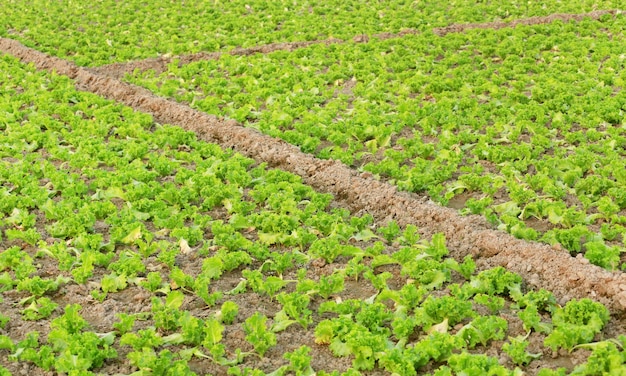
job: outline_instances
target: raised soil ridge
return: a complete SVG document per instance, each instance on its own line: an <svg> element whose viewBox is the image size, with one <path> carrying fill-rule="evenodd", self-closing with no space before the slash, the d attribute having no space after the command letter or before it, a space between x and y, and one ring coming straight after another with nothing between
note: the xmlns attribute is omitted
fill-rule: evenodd
<svg viewBox="0 0 626 376"><path fill-rule="evenodd" d="M0 51L14 56L26 63L32 63L36 68L68 76L76 82L77 89L94 93L152 115L157 122L173 124L198 134L200 139L233 149L260 162L266 162L271 168L279 168L301 176L303 181L319 191L333 194L337 202L355 213L369 213L379 222L395 219L400 225L414 224L419 228L422 236L429 237L439 232L445 235L451 256L459 261L469 254L473 254L480 269L501 265L523 276L529 285L550 290L563 302L573 298L590 297L604 304L616 313L626 309L626 274L608 271L593 265L581 257L573 258L566 251L543 244L516 239L510 235L493 229L481 216L460 216L456 211L435 204L424 197L399 191L393 186L358 173L338 161L322 160L302 152L295 146L244 127L232 120L226 120L194 110L187 106L157 96L147 90L89 70L62 59L54 57L24 46L15 40L0 38Z"/></svg>
<svg viewBox="0 0 626 376"><path fill-rule="evenodd" d="M136 70L141 71L153 70L157 75L165 72L170 64L177 62L179 67L196 61L219 60L223 54L229 54L235 56L249 56L255 54L267 54L277 51L291 51L317 44L323 44L327 45L344 43L347 41L336 38L322 40L291 42L279 42L245 48L238 47L225 52L201 52L176 56L164 55L158 57L126 62L109 64L98 67L91 68L92 72L120 79ZM581 21L587 18L596 20L605 15L609 14L614 16L624 12L620 10L598 10L587 13L577 14L558 13L547 16L525 18L504 22L500 21L496 22L457 24L432 29L433 33L442 37L450 33L460 33L474 29L499 29L521 25L534 25L551 23L557 21L567 22L572 21ZM414 29L405 29L396 33L382 33L371 35L374 39L384 40L403 37L407 35L417 34L421 31ZM353 43L368 43L371 37L364 34L352 38Z"/></svg>
<svg viewBox="0 0 626 376"><path fill-rule="evenodd" d="M587 18L596 20L605 15L609 14L614 16L625 12L621 10L598 10L592 12L577 14L557 13L546 16L539 16L519 19L506 22L501 21L481 23L455 24L450 25L446 27L436 28L432 30L436 35L443 36L450 33L458 33L473 29L500 29L510 27L515 27L519 25L533 25L546 24L558 21L566 22L575 21L579 22Z"/></svg>

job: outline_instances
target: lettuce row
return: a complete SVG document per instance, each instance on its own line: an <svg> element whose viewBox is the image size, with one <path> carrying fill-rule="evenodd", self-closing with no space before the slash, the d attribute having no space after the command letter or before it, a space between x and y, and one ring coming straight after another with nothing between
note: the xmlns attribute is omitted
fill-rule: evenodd
<svg viewBox="0 0 626 376"><path fill-rule="evenodd" d="M128 80L212 114L231 117L272 136L279 137L319 157L337 159L409 191L426 193L439 203L460 208L463 213L482 214L496 226L520 238L560 245L573 253L583 253L593 263L609 269L621 268L626 216L624 149L626 140L621 118L626 101L619 87L623 86L622 63L620 42L609 35L623 29L626 18L619 16L571 23L555 23L498 30L476 30L440 37L427 33L386 41L371 41L367 44L318 45L291 52L280 51L266 55L239 57L227 55L216 61L194 62L181 67L175 62L160 77L149 71L128 76Z"/></svg>
<svg viewBox="0 0 626 376"><path fill-rule="evenodd" d="M336 38L349 40L358 35L400 31L405 28L424 30L453 23L479 22L505 20L556 13L580 13L600 9L619 9L621 4L615 0L590 1L584 0L562 3L556 1L520 4L513 0L477 3L467 0L459 1L453 6L442 6L438 1L413 2L398 0L365 4L357 0L310 1L296 2L283 0L269 2L258 0L217 1L205 0L188 3L169 2L149 3L137 0L129 0L121 4L113 0L106 0L94 2L52 3L40 0L32 1L5 1L0 8L0 17L5 21L0 27L0 36L18 39L30 46L55 55L71 59L80 65L96 66L104 64L172 54L184 54L202 51L215 51L239 46L246 47L276 42L286 42Z"/></svg>
<svg viewBox="0 0 626 376"><path fill-rule="evenodd" d="M393 222L377 228L370 216L354 217L345 209L331 208L331 196L315 192L296 176L264 166L229 151L198 141L194 135L177 128L154 123L150 117L89 94L76 92L68 79L36 72L3 55L0 59L2 85L0 107L8 117L0 126L0 185L3 191L0 221L4 251L0 254L0 291L15 304L0 303L22 313L24 320L51 319L50 332L31 332L22 340L0 335L0 349L14 362L31 362L44 370L87 375L112 362L127 362L136 371L193 375L191 359L210 361L234 374L262 374L266 371L245 368L255 359L275 351L279 335L284 330L304 330L337 356L349 356L354 367L343 374L358 375L361 369L385 368L393 372L416 372L428 362L446 362L438 372L503 369L487 357L475 356L465 352L504 339L508 329L496 297L527 307L534 304L544 316L553 311L551 294L526 292L520 277L499 268L476 273L471 257L459 263L449 258L443 235L421 240L416 227L401 228ZM74 284L89 286L95 306L133 287L149 295L147 309L139 313L116 312L116 319L105 332L96 332L79 305L58 306L60 288ZM554 321L554 333L566 332L568 325L583 325L592 333L555 347L570 348L593 340L608 318L595 304L569 303ZM277 372L311 373L310 355L303 346L287 354ZM250 297L272 301L279 311L243 317L241 305ZM225 342L226 329L245 332L245 348L230 348ZM40 237L33 245L20 237L9 237L5 230L27 231L33 228ZM36 262L41 259L58 265L57 279L40 273ZM375 293L367 299L347 299L355 282ZM239 281L230 291L217 287L225 276ZM310 270L329 265L334 271L317 275ZM486 315L478 309L486 303L492 311ZM193 314L189 307L200 307L204 315ZM26 300L14 300L18 293Z"/></svg>

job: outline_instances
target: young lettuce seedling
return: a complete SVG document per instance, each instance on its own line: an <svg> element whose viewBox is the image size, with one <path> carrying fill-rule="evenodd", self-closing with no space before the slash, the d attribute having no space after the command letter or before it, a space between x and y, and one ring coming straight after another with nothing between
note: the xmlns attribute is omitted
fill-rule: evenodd
<svg viewBox="0 0 626 376"><path fill-rule="evenodd" d="M252 344L257 354L262 357L268 349L276 345L276 335L266 327L267 317L258 312L253 315L244 321L243 328L246 334L246 340Z"/></svg>

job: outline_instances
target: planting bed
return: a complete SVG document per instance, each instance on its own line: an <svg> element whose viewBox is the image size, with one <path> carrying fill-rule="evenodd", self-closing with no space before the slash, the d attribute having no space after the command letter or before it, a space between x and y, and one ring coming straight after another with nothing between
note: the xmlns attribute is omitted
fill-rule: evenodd
<svg viewBox="0 0 626 376"><path fill-rule="evenodd" d="M0 374L169 374L258 375L569 374L625 373L626 278L620 271L625 213L620 200L623 184L622 74L623 60L619 53L624 19L617 10L564 24L560 15L555 23L498 30L474 30L485 26L450 25L451 20L481 22L568 10L556 5L496 8L488 1L473 9L460 3L447 20L434 15L447 11L434 3L421 3L420 13L434 16L410 31L368 37L332 23L310 28L320 37L340 36L341 40L275 44L210 55L211 47L190 48L191 34L181 36L180 50L157 46L144 28L143 42L132 41L139 28L125 34L132 40L118 57L68 33L69 45L54 58L10 39L0 38L0 219ZM45 20L35 28L27 16L5 33L48 52L59 44L43 37L49 32L63 32L55 21ZM137 70L120 81L129 66L121 64L88 70L62 58L90 66L165 53L205 51L170 61L168 56L145 61L156 72ZM219 46L253 45L266 41L321 39L280 33L280 27L256 40L233 32ZM243 9L256 21L260 15L285 18L283 25L305 25L285 8L264 10L249 2ZM340 20L370 13L319 5L306 22L323 19L331 8ZM399 23L369 23L364 33L395 32L417 18L406 17ZM113 35L120 25L132 25L136 18L115 19L124 11L104 18ZM83 19L105 12L106 1L92 4ZM406 14L407 3L394 1L387 14ZM13 23L20 1L2 10ZM185 16L174 2L159 10ZM536 66L515 70L515 64L533 58ZM543 238L549 245L514 238L496 228L526 239ZM567 5L581 12L594 9L581 2ZM102 25L92 21L80 32L93 37L88 28ZM215 35L215 31L199 24L197 31ZM580 234L570 242L559 231ZM485 207L472 203L492 197ZM393 161L402 167L394 176Z"/></svg>
<svg viewBox="0 0 626 376"><path fill-rule="evenodd" d="M469 366L504 371L508 353L522 365L538 357L528 371L555 364L573 367L590 354L583 346L571 354L558 350L589 341L604 328L609 337L614 330L606 308L587 299L572 300L563 312L550 292L523 287L521 278L499 267L476 272L470 257L458 262L449 257L444 235L434 234L431 241L422 241L416 226L376 225L369 213L356 218L331 203L332 197L314 192L293 175L268 168L198 140L193 133L153 123L150 117L73 89L66 78L41 74L3 57L3 107L8 116L3 126L3 251L2 255L3 329L2 345L9 371L42 372L35 367L65 372L128 373L133 370L180 373L236 373L338 371L350 374L376 367L405 374L450 367L458 372ZM602 341L601 350L619 353L614 343ZM576 333L587 330L590 334L580 339Z"/></svg>
<svg viewBox="0 0 626 376"><path fill-rule="evenodd" d="M619 9L621 2L616 0L582 0L576 1L520 2L516 0L478 2L462 0L442 4L434 0L416 2L403 0L364 2L355 0L305 1L282 0L269 2L261 0L244 0L224 1L206 0L189 2L170 1L150 2L135 0L120 2L116 0L86 1L4 0L0 9L0 36L18 39L27 45L60 56L66 57L82 65L94 66L167 54L186 54L196 52L208 52L237 47L246 47L275 42L307 41L333 38L350 39L357 35L400 31L404 29L428 30L434 27L444 27L454 23L501 21L533 16L545 16L556 12L583 13L599 9Z"/></svg>
<svg viewBox="0 0 626 376"><path fill-rule="evenodd" d="M429 34L410 35L398 40L373 40L366 44L315 45L292 52L279 51L271 54L242 57L230 56L178 66L174 63L158 77L149 70L127 79L153 91L189 104L202 111L235 119L275 137L279 137L321 157L337 159L392 182L403 190L427 193L439 203L486 216L495 225L521 238L561 244L572 253L584 252L591 261L606 268L620 268L626 217L626 165L622 154L626 140L621 122L626 100L620 89L623 83L621 49L625 18L606 15L602 22L589 20L494 30L472 30L439 38ZM410 58L418 50L420 58Z"/></svg>

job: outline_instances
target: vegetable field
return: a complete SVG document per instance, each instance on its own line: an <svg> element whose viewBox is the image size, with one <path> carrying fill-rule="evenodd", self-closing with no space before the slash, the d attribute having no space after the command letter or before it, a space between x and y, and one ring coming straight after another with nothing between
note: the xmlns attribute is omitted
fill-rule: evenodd
<svg viewBox="0 0 626 376"><path fill-rule="evenodd" d="M0 1L0 375L473 375L618 375L626 373L626 255L626 121L625 19L617 1L451 1L197 1Z"/></svg>

